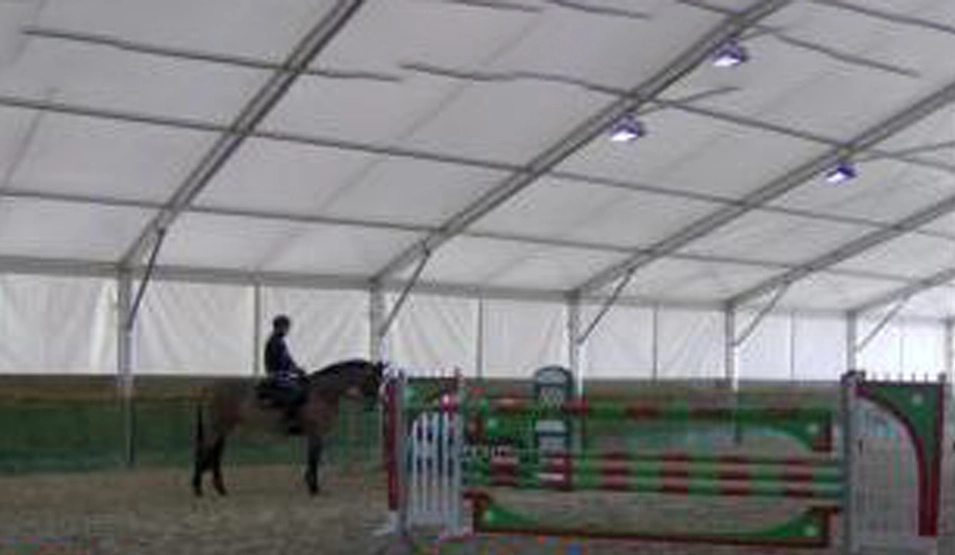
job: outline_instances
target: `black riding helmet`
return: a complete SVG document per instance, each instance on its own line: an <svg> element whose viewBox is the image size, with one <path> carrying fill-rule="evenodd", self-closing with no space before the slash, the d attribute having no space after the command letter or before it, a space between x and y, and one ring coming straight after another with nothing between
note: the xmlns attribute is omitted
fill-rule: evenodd
<svg viewBox="0 0 955 555"><path fill-rule="evenodd" d="M289 317L283 314L273 317L273 329L283 329L287 330L291 325L291 321Z"/></svg>

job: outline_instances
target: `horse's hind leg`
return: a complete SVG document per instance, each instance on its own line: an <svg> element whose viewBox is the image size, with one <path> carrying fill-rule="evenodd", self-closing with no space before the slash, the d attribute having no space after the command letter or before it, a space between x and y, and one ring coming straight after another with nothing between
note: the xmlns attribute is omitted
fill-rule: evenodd
<svg viewBox="0 0 955 555"><path fill-rule="evenodd" d="M210 459L213 475L213 485L218 494L225 496L227 491L224 485L222 473L222 458L225 445L225 439L224 437L217 440L210 452Z"/></svg>
<svg viewBox="0 0 955 555"><path fill-rule="evenodd" d="M321 461L323 446L323 438L318 434L310 434L308 438L308 450L307 467L305 475L305 480L311 495L316 495L319 493L318 472L318 467Z"/></svg>
<svg viewBox="0 0 955 555"><path fill-rule="evenodd" d="M203 495L202 486L202 478L205 471L209 468L211 460L211 450L205 446L197 446L194 457L194 470L192 478L192 488L196 497L200 497Z"/></svg>

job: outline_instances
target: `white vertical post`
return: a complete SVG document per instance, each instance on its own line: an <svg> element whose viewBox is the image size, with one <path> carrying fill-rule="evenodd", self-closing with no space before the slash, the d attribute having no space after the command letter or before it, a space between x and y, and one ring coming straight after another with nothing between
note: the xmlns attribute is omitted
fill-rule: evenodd
<svg viewBox="0 0 955 555"><path fill-rule="evenodd" d="M908 327L906 322L897 320L898 334L898 364L900 379L904 381L908 367L907 369L906 359L907 329Z"/></svg>
<svg viewBox="0 0 955 555"><path fill-rule="evenodd" d="M724 311L724 355L725 359L724 366L725 378L735 392L738 387L738 353L736 341L736 314L735 307L731 306L727 306Z"/></svg>
<svg viewBox="0 0 955 555"><path fill-rule="evenodd" d="M583 378L580 366L580 356L583 346L580 340L581 336L580 328L581 318L580 310L581 302L577 296L568 298L567 305L567 329L568 351L568 364L576 382L578 395L583 394Z"/></svg>
<svg viewBox="0 0 955 555"><path fill-rule="evenodd" d="M253 345L252 362L253 366L252 371L252 376L259 376L262 365L262 354L260 346L262 341L262 314L263 310L262 303L262 286L257 280L253 286Z"/></svg>
<svg viewBox="0 0 955 555"><path fill-rule="evenodd" d="M844 374L841 381L841 422L842 432L841 455L842 473L845 486L842 497L841 525L842 533L840 554L845 555L851 555L855 552L856 512L858 510L856 498L857 489L859 485L856 473L856 459L855 444L857 440L858 425L856 420L857 404L855 397L859 376L851 370Z"/></svg>
<svg viewBox="0 0 955 555"><path fill-rule="evenodd" d="M652 322L651 326L652 338L651 363L651 373L652 381L656 382L659 378L659 373L660 369L659 364L659 314L660 308L658 304L654 304L652 307Z"/></svg>
<svg viewBox="0 0 955 555"><path fill-rule="evenodd" d="M944 323L945 331L944 335L945 339L944 352L944 370L949 383L955 383L955 319L947 319Z"/></svg>
<svg viewBox="0 0 955 555"><path fill-rule="evenodd" d="M117 322L117 353L118 389L121 401L123 423L124 451L125 462L129 467L134 463L135 455L135 426L133 409L134 377L132 369L133 361L133 338L134 322L131 318L132 296L132 275L130 270L123 270L118 274L117 285L117 304L116 308Z"/></svg>
<svg viewBox="0 0 955 555"><path fill-rule="evenodd" d="M484 379L485 371L485 310L486 310L484 297L480 296L478 299L477 325L475 361L475 367L476 377L480 380Z"/></svg>
<svg viewBox="0 0 955 555"><path fill-rule="evenodd" d="M373 286L370 291L369 317L370 325L370 334L369 355L372 360L385 360L385 336L381 333L385 314L385 303L383 291L379 286Z"/></svg>
<svg viewBox="0 0 955 555"><path fill-rule="evenodd" d="M798 338L797 333L797 319L795 311L791 311L789 321L789 354L788 352L789 361L790 381L795 383L797 375L797 363L796 359L797 349L797 342Z"/></svg>
<svg viewBox="0 0 955 555"><path fill-rule="evenodd" d="M846 315L846 371L850 371L859 370L858 365L858 314L854 312L848 312Z"/></svg>

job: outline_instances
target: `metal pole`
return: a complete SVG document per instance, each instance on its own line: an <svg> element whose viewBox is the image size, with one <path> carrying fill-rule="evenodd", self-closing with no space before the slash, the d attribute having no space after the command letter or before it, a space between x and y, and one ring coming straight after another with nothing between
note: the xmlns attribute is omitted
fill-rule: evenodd
<svg viewBox="0 0 955 555"><path fill-rule="evenodd" d="M944 351L945 355L944 365L945 373L950 383L955 383L955 345L952 344L955 342L955 319L947 319L944 324L945 328L945 340Z"/></svg>
<svg viewBox="0 0 955 555"><path fill-rule="evenodd" d="M783 285L777 289L776 293L772 298L757 314L747 327L743 331L738 338L734 338L734 345L741 346L755 332L758 327L777 305L787 291L790 285Z"/></svg>
<svg viewBox="0 0 955 555"><path fill-rule="evenodd" d="M797 374L796 362L797 348L797 320L795 311L791 311L789 321L789 345L790 381L795 383Z"/></svg>
<svg viewBox="0 0 955 555"><path fill-rule="evenodd" d="M736 330L736 314L735 307L731 306L727 306L724 312L724 365L725 379L734 392L738 389L738 371L737 364L738 360L737 343L735 340Z"/></svg>
<svg viewBox="0 0 955 555"><path fill-rule="evenodd" d="M484 377L485 371L484 367L485 363L484 341L485 335L485 301L482 295L477 301L478 310L477 315L476 350L475 356L476 374L477 379L481 381Z"/></svg>
<svg viewBox="0 0 955 555"><path fill-rule="evenodd" d="M370 334L369 355L372 360L385 360L385 339L383 334L381 334L382 325L385 309L385 301L383 292L380 286L373 286L370 292L369 314Z"/></svg>
<svg viewBox="0 0 955 555"><path fill-rule="evenodd" d="M262 365L262 355L260 347L262 339L262 315L263 311L262 294L262 285L257 281L253 286L253 354L252 358L253 364L252 372L253 376L258 376Z"/></svg>
<svg viewBox="0 0 955 555"><path fill-rule="evenodd" d="M907 297L902 299L897 303L892 308L876 325L865 338L862 339L857 346L857 350L860 352L866 348L900 312L906 305L910 297ZM900 355L902 350L900 344ZM900 359L900 368L902 362Z"/></svg>
<svg viewBox="0 0 955 555"><path fill-rule="evenodd" d="M857 347L858 335L858 314L854 312L850 312L846 314L846 371L852 371L859 370L858 363L858 351Z"/></svg>
<svg viewBox="0 0 955 555"><path fill-rule="evenodd" d="M580 364L580 357L586 337L580 335L581 313L581 302L579 297L575 296L570 296L567 302L567 326L568 348L568 363L573 376L577 385L577 395L583 395L583 379Z"/></svg>
<svg viewBox="0 0 955 555"><path fill-rule="evenodd" d="M411 277L406 283L397 300L385 318L378 333L383 337L387 335L390 328L402 309L412 290L418 282L423 271L427 263L430 260L431 252L427 250L425 256L420 260Z"/></svg>
<svg viewBox="0 0 955 555"><path fill-rule="evenodd" d="M132 305L127 312L123 312L123 316L126 320L126 326L132 329L147 288L151 280L155 267L157 259L166 235L166 228L157 228L155 243L149 257L144 276L142 278Z"/></svg>
<svg viewBox="0 0 955 555"><path fill-rule="evenodd" d="M634 276L635 269L626 273L620 280L610 296L605 300L597 314L581 335L575 336L574 341L581 343L585 342L590 336L602 320L616 303Z"/></svg>
<svg viewBox="0 0 955 555"><path fill-rule="evenodd" d="M129 318L132 301L132 276L130 270L124 270L119 273L117 280L117 351L118 391L120 398L124 440L123 455L125 464L129 467L133 465L135 458L135 429L133 400L134 390L134 376L132 371L133 353L133 322Z"/></svg>
<svg viewBox="0 0 955 555"><path fill-rule="evenodd" d="M841 522L842 533L840 555L852 555L855 551L855 528L856 506L855 495L858 484L855 469L857 424L856 419L856 390L859 380L859 374L851 370L841 378L841 396L840 400L842 431L841 457L842 461L844 482L842 501Z"/></svg>
<svg viewBox="0 0 955 555"><path fill-rule="evenodd" d="M652 321L651 330L652 336L651 367L651 373L652 381L656 382L659 378L659 305L655 304L652 307Z"/></svg>

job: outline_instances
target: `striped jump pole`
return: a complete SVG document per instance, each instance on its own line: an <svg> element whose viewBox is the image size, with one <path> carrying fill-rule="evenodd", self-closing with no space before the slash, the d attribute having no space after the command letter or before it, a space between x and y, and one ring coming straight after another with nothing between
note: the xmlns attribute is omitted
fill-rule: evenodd
<svg viewBox="0 0 955 555"><path fill-rule="evenodd" d="M726 464L705 462L691 463L644 461L629 461L571 458L544 458L538 461L520 461L516 457L469 460L465 468L470 475L483 473L496 476L505 475L527 476L540 473L579 476L600 476L609 477L630 476L640 478L681 479L703 479L731 481L776 482L791 482L825 484L841 483L844 477L837 461L830 461L828 465L792 466L745 464Z"/></svg>
<svg viewBox="0 0 955 555"><path fill-rule="evenodd" d="M608 491L653 494L718 497L750 497L793 498L828 502L837 505L843 494L844 486L840 484L823 484L815 483L799 485L782 481L770 482L743 482L718 479L703 479L692 477L686 480L674 480L642 478L631 475L572 474L562 473L540 473L531 475L484 474L466 475L467 482L472 487L503 487L521 489L572 491Z"/></svg>

